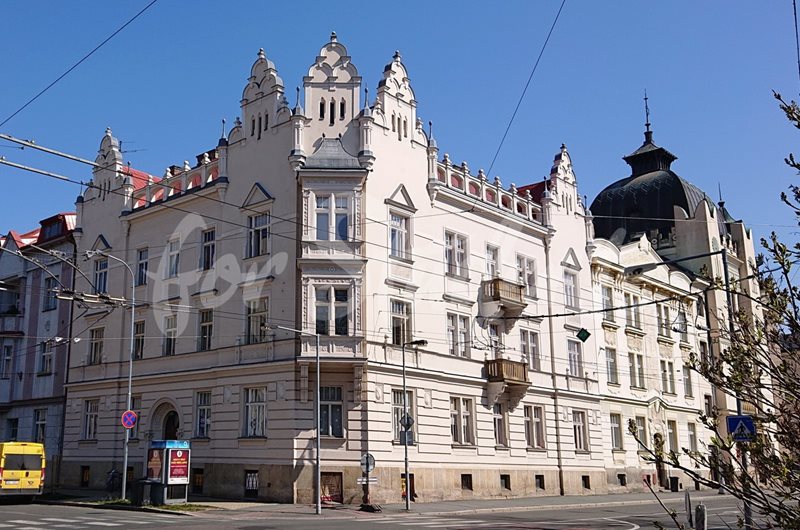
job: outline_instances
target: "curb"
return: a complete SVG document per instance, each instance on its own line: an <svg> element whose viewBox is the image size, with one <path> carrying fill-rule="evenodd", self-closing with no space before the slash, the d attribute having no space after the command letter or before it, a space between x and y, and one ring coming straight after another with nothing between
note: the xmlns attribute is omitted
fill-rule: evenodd
<svg viewBox="0 0 800 530"><path fill-rule="evenodd" d="M194 513L169 510L165 510L144 506L103 504L75 501L59 501L36 499L33 504L70 506L77 507L99 509L104 509L143 512L149 513L168 514L186 516L192 516Z"/></svg>

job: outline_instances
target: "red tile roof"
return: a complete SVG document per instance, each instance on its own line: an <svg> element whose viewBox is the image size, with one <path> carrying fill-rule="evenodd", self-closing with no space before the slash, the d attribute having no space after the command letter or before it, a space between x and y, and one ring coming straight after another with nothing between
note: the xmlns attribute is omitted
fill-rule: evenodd
<svg viewBox="0 0 800 530"><path fill-rule="evenodd" d="M126 166L122 170L123 175L131 175L134 186L134 190L138 190L142 188L146 187L150 179L154 182L158 182L162 178L153 176L143 171L142 171Z"/></svg>
<svg viewBox="0 0 800 530"><path fill-rule="evenodd" d="M530 190L531 197L534 202L541 204L541 199L545 189L545 181L540 182L523 186L517 189L518 193L521 197L526 197L526 191Z"/></svg>

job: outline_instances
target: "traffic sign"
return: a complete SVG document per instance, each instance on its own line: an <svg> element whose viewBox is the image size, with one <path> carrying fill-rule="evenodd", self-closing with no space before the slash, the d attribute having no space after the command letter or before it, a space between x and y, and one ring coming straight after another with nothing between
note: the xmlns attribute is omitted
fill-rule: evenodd
<svg viewBox="0 0 800 530"><path fill-rule="evenodd" d="M756 428L751 416L745 415L729 415L727 418L727 427L728 431L736 442L749 442L756 436Z"/></svg>
<svg viewBox="0 0 800 530"><path fill-rule="evenodd" d="M137 424L138 418L136 412L130 410L126 410L121 417L121 422L123 427L127 429L131 429Z"/></svg>
<svg viewBox="0 0 800 530"><path fill-rule="evenodd" d="M358 477L357 480L357 484L361 485L368 484L373 484L377 483L377 477Z"/></svg>
<svg viewBox="0 0 800 530"><path fill-rule="evenodd" d="M400 418L400 426L402 426L404 430L410 430L412 427L414 423L414 419L413 418L410 414L406 413Z"/></svg>
<svg viewBox="0 0 800 530"><path fill-rule="evenodd" d="M361 468L364 473L368 474L372 472L375 468L375 458L369 453L364 453L361 457Z"/></svg>

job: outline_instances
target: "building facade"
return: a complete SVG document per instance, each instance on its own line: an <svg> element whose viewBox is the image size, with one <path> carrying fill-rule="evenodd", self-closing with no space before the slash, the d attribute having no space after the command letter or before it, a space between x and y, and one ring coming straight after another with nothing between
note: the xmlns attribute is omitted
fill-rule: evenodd
<svg viewBox="0 0 800 530"><path fill-rule="evenodd" d="M659 433L677 446L703 449L708 434L690 427L702 408L703 382L686 380L682 364L699 346L696 326L684 325L674 338L672 315L695 321L699 280L666 264L648 240L618 242L595 237L595 220L581 199L570 154L562 145L544 182L507 185L443 154L416 114L417 99L399 53L386 65L374 99L367 101L358 71L334 33L303 77L303 103L291 108L275 66L260 50L241 97L241 117L215 147L157 177L127 167L111 130L102 139L92 184L77 200L77 252L95 251L75 290L121 297L134 290L136 310L90 311L75 320L80 342L70 355L64 450L64 485L102 487L106 472L121 463L125 435L118 419L125 408L129 356L133 356L133 407L141 421L131 433L130 477L142 476L147 443L154 439L189 439L192 443L191 486L196 494L308 503L314 498L314 393L319 386L322 498L339 502L362 502L368 492L359 484L361 454L371 452L377 463L369 493L373 502L398 502L405 492L403 409L412 417L409 489L415 501L641 490L644 479L664 482L663 471L643 463L626 423L643 421L642 440ZM623 274L627 264L659 263L652 273L632 280ZM631 323L613 306L637 308ZM315 379L316 338L320 346L320 380Z"/></svg>
<svg viewBox="0 0 800 530"><path fill-rule="evenodd" d="M47 486L58 482L58 464L61 453L65 396L66 369L72 331L72 303L55 298L57 290L72 288L74 269L66 260L74 260L75 250L72 234L75 224L75 213L64 213L42 220L39 228L23 234L11 230L0 242L0 362L0 439L8 441L30 441L44 443L49 473L45 475Z"/></svg>

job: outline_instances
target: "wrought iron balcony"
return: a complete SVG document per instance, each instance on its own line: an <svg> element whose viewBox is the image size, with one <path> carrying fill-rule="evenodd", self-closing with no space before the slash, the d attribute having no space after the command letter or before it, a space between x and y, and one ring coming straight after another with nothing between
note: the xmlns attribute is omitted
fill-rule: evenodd
<svg viewBox="0 0 800 530"><path fill-rule="evenodd" d="M527 304L524 297L524 286L516 284L500 278L492 278L481 283L480 303L482 316L487 317L504 315L518 315L524 310Z"/></svg>

